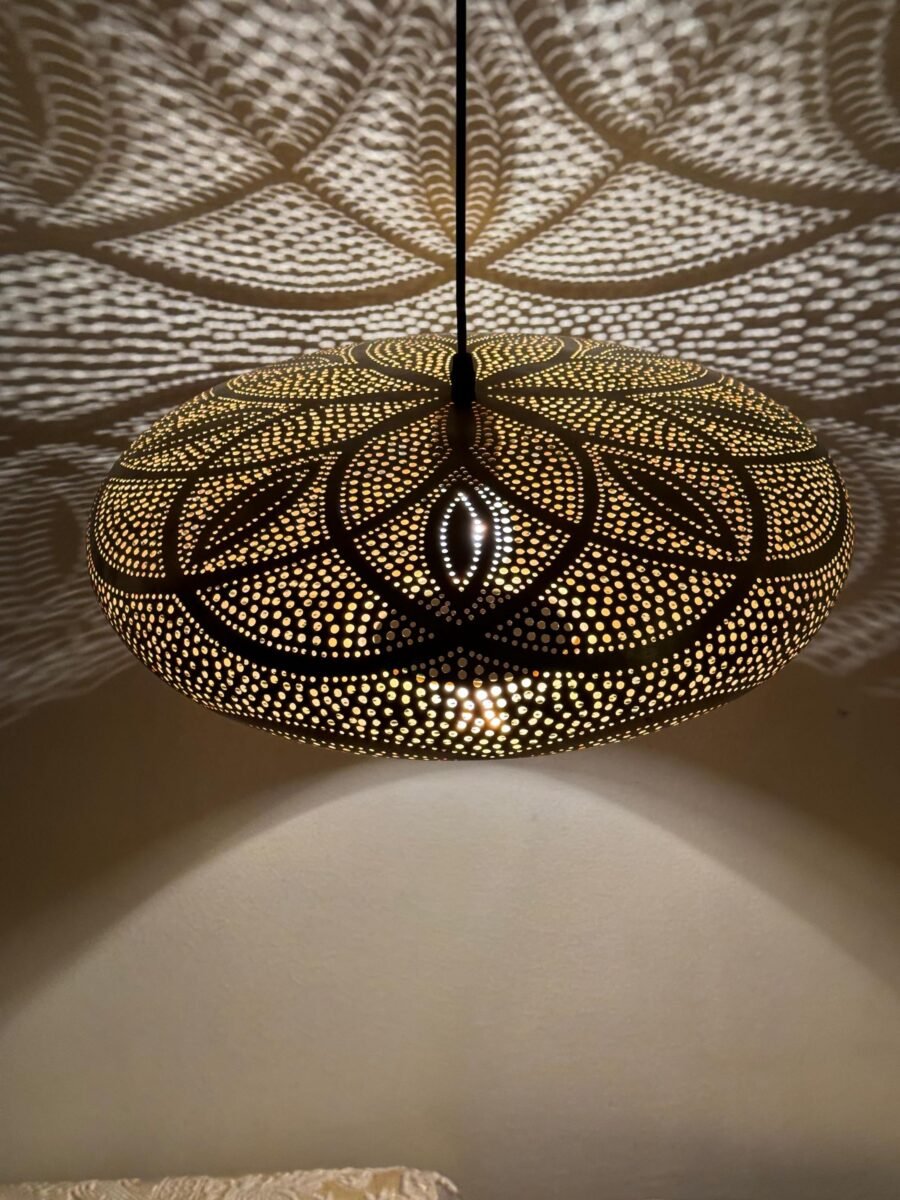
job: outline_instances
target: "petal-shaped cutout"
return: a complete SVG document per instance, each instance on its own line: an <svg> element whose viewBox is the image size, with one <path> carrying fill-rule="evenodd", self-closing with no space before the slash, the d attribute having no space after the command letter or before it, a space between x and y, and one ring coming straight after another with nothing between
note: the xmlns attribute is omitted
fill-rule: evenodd
<svg viewBox="0 0 900 1200"><path fill-rule="evenodd" d="M341 480L341 509L345 523L351 528L378 523L399 505L408 507L423 488L433 485L443 466L448 464L449 448L446 435L446 413L441 409L435 409L422 416L405 422L397 428L385 431L378 439L379 453L376 458L368 451L365 443L346 465Z"/></svg>
<svg viewBox="0 0 900 1200"><path fill-rule="evenodd" d="M321 516L324 486L313 487L318 474L318 464L305 462L256 476L243 476L223 504L220 480L211 488L198 487L190 498L182 525L185 532L194 524L197 531L192 545L182 550L190 570L264 562L268 553L284 555L289 548L301 545L324 534L324 520ZM205 509L204 490L208 495L210 510ZM191 523L191 509L197 512L196 522ZM204 521L204 516L211 511L212 516Z"/></svg>
<svg viewBox="0 0 900 1200"><path fill-rule="evenodd" d="M483 591L497 557L498 541L503 537L501 529L495 529L494 510L485 501L477 487L456 483L441 495L430 516L426 536L425 557L446 594L462 604Z"/></svg>
<svg viewBox="0 0 900 1200"><path fill-rule="evenodd" d="M585 500L582 476L583 466L568 444L551 429L531 427L508 410L499 411L482 405L478 411L478 437L474 452L496 484L500 483L509 501L522 508L535 508L548 520L557 519L565 525L577 522L583 511Z"/></svg>
<svg viewBox="0 0 900 1200"><path fill-rule="evenodd" d="M618 461L610 455L604 461L605 469L616 483L625 487L644 511L640 522L644 528L653 528L655 537L661 537L660 521L681 535L681 540L695 547L702 546L702 552L714 557L735 555L738 549L737 537L729 521L712 505L707 502L702 491L684 479L666 478L661 472L626 461ZM604 511L605 521L613 520L611 506ZM734 522L735 512L730 511L729 518Z"/></svg>

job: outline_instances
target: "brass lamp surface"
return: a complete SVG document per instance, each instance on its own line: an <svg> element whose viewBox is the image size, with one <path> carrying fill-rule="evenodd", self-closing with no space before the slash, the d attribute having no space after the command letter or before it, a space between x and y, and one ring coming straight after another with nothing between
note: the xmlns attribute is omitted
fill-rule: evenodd
<svg viewBox="0 0 900 1200"><path fill-rule="evenodd" d="M573 749L643 733L712 708L750 689L783 666L817 630L845 579L851 554L852 525L842 481L806 426L782 406L734 380L691 363L586 338L501 334L470 339L478 383L471 412L462 413L449 402L453 339L424 335L326 349L230 379L163 416L124 453L97 496L89 527L91 578L111 623L136 655L167 682L212 709L279 734L349 750L421 758L501 758Z"/></svg>

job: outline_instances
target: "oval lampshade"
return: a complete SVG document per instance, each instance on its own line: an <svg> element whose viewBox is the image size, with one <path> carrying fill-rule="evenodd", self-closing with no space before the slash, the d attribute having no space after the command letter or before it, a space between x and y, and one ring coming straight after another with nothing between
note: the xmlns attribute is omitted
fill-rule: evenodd
<svg viewBox="0 0 900 1200"><path fill-rule="evenodd" d="M435 335L390 339L314 353L233 378L162 417L124 453L97 496L88 534L93 584L111 623L136 655L167 682L212 709L283 735L354 750L426 758L489 758L546 753L620 739L687 718L736 697L778 670L806 643L827 613L847 573L853 532L842 481L808 429L784 407L734 380L697 365L587 338L499 335L471 339L478 383L471 413L450 405L449 370L456 342Z"/></svg>

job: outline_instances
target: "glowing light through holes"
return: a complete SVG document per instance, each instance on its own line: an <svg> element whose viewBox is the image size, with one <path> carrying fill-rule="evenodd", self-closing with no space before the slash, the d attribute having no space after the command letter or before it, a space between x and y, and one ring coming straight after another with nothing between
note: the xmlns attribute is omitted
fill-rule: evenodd
<svg viewBox="0 0 900 1200"><path fill-rule="evenodd" d="M853 531L842 482L808 429L783 407L740 383L694 364L591 339L511 335L473 338L478 380L472 447L454 450L448 437L450 339L427 335L339 347L230 379L160 419L126 451L98 495L88 535L92 580L110 621L138 657L177 689L217 711L285 736L371 753L424 757L489 758L554 752L633 736L708 710L762 682L798 652L823 621L847 573Z"/></svg>

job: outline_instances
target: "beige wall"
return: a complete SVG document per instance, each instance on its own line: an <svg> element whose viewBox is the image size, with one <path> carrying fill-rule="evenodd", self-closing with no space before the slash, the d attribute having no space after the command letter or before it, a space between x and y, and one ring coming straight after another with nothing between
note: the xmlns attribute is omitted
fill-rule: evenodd
<svg viewBox="0 0 900 1200"><path fill-rule="evenodd" d="M207 714L138 669L7 731L3 752L10 787L4 835L0 1159L3 1179L248 1170L397 1160L446 1170L471 1200L619 1197L886 1200L900 1194L900 997L898 823L890 775L895 737L887 705L864 700L798 663L751 696L685 726L628 744L510 765L375 762L282 742Z"/></svg>

